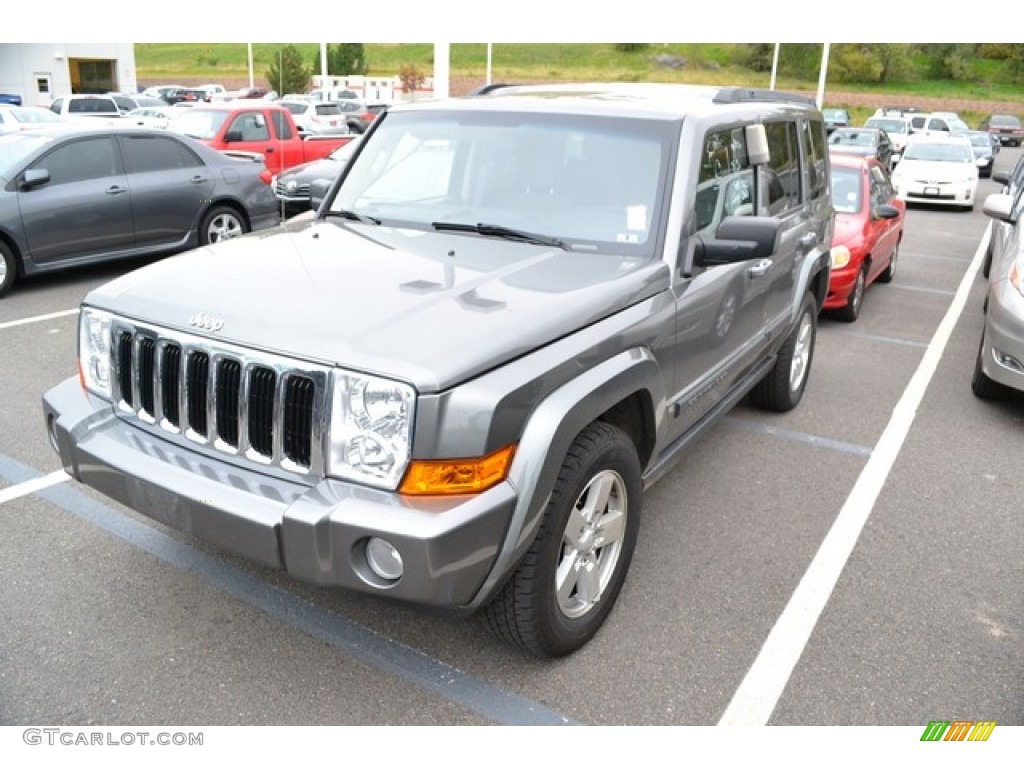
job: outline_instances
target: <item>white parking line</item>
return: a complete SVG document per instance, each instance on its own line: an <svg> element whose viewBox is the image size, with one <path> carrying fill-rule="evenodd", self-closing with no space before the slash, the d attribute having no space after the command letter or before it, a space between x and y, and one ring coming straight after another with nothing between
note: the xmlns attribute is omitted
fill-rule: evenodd
<svg viewBox="0 0 1024 768"><path fill-rule="evenodd" d="M28 495L68 480L70 477L65 470L61 469L44 476L37 478L0 490L0 504Z"/></svg>
<svg viewBox="0 0 1024 768"><path fill-rule="evenodd" d="M76 309L67 310L11 321L0 323L0 330L13 327L40 322L48 320L76 314L80 311Z"/></svg>
<svg viewBox="0 0 1024 768"><path fill-rule="evenodd" d="M863 529L912 425L917 411L963 309L987 248L988 233L982 239L951 303L909 384L894 409L891 418L826 537L722 716L718 725L749 726L766 725L774 710Z"/></svg>

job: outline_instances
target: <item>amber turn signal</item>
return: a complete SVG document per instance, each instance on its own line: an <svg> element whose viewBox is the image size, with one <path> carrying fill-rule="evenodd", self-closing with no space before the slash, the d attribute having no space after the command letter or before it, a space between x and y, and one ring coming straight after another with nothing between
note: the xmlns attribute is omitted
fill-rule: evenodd
<svg viewBox="0 0 1024 768"><path fill-rule="evenodd" d="M516 446L511 445L483 457L471 459L425 460L415 460L411 462L400 488L399 492L406 495L443 495L479 493L490 488L506 478Z"/></svg>

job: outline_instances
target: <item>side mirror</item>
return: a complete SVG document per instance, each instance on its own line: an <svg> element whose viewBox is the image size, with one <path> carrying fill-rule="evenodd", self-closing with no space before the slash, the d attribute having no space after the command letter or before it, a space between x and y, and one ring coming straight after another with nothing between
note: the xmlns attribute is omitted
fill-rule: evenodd
<svg viewBox="0 0 1024 768"><path fill-rule="evenodd" d="M894 206L886 204L877 205L873 210L873 216L877 219L895 219L899 217L900 213L899 209Z"/></svg>
<svg viewBox="0 0 1024 768"><path fill-rule="evenodd" d="M1010 223L1013 223L1012 211L1013 205L1013 199L1010 195L1003 193L995 193L987 196L983 204L983 210L985 214L994 219Z"/></svg>
<svg viewBox="0 0 1024 768"><path fill-rule="evenodd" d="M29 169L22 174L20 185L21 189L29 189L37 187L49 182L51 178L48 170L44 169Z"/></svg>
<svg viewBox="0 0 1024 768"><path fill-rule="evenodd" d="M224 137L224 141L228 143L235 142L242 142L242 132L239 130L231 130L226 133Z"/></svg>
<svg viewBox="0 0 1024 768"><path fill-rule="evenodd" d="M775 252L782 225L780 221L774 217L746 216L727 216L721 221L713 239L706 239L702 236L697 236L695 263L700 266L710 266L771 257Z"/></svg>
<svg viewBox="0 0 1024 768"><path fill-rule="evenodd" d="M750 165L762 165L767 164L770 160L770 153L765 126L760 123L745 126L745 136L747 145L748 161Z"/></svg>

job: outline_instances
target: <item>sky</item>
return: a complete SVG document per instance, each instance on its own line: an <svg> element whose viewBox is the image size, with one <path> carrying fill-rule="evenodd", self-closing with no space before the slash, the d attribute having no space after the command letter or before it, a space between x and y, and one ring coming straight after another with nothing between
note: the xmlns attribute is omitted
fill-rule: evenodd
<svg viewBox="0 0 1024 768"><path fill-rule="evenodd" d="M837 36L827 42L959 42L969 32L972 42L998 41L988 36L998 32L998 24L973 24L966 28L961 14L935 13L935 1L908 0L869 7L859 3L864 13L839 12L836 6L803 0L732 0L726 3L661 0L633 0L603 3L592 0L516 0L503 4L481 0L379 0L345 3L310 0L299 4L263 5L216 4L205 0L178 0L172 4L150 0L107 0L93 7L64 0L50 0L56 8L43 23L26 13L6 20L0 33L0 42L315 42L317 34L329 29L330 40L371 43L434 42L822 42L823 33Z"/></svg>

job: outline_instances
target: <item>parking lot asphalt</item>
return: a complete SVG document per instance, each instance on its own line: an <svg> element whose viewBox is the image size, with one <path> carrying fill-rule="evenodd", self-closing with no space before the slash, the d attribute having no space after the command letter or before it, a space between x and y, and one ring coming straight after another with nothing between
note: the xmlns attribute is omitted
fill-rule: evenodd
<svg viewBox="0 0 1024 768"><path fill-rule="evenodd" d="M386 601L307 585L208 549L66 479L47 440L39 407L42 392L75 372L77 304L89 289L131 268L122 264L26 280L0 302L0 532L4 546L0 566L0 723L239 725L717 725L926 725L932 720L970 719L1024 726L1024 615L1021 584L1024 538L1017 510L1024 485L1019 458L1024 452L1024 398L996 404L973 398L970 378L982 325L983 279L977 271L988 221L979 207L971 213L914 207L909 212L897 275L891 284L869 287L860 319L851 325L822 316L809 387L799 409L777 416L741 405L647 493L640 537L629 577L611 618L593 642L571 657L550 662L527 658L493 639L476 619L456 621ZM1019 149L999 154L996 167L1010 169ZM983 179L980 197L998 187Z"/></svg>

